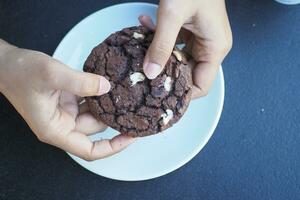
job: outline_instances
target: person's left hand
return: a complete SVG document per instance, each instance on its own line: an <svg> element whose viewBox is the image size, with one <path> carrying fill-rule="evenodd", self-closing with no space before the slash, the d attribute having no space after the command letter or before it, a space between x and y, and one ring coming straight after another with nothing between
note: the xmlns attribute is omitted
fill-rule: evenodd
<svg viewBox="0 0 300 200"><path fill-rule="evenodd" d="M78 105L78 96L82 97L87 96L97 96L106 93L110 90L110 83L104 77L94 74L76 71L72 69L55 59L43 53L14 47L5 43L0 40L0 90L7 98L21 115L27 123L39 140L58 147L66 151L86 160L94 160L114 154L120 151L133 142L135 138L121 134L111 139L100 140L92 142L87 136L105 129L106 125L95 119L87 109L85 104Z"/></svg>

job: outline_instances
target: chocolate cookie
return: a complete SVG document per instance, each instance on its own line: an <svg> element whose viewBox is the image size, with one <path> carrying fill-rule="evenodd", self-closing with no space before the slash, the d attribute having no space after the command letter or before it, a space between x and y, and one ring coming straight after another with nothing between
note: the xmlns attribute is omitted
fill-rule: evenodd
<svg viewBox="0 0 300 200"><path fill-rule="evenodd" d="M188 66L185 58L179 50L174 50L163 71L158 77L152 80L147 79L143 72L143 60L146 52L153 38L153 32L142 26L126 28L109 36L106 40L94 48L84 64L84 71L94 73L106 77L111 83L111 91L105 95L86 98L90 110L96 118L122 133L136 137L146 136L160 132L171 126L180 119L188 107L191 97L192 80L190 67Z"/></svg>

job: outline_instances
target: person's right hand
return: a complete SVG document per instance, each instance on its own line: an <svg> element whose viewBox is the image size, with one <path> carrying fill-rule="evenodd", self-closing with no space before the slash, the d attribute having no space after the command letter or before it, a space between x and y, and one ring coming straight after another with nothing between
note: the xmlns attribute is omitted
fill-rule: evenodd
<svg viewBox="0 0 300 200"><path fill-rule="evenodd" d="M156 29L154 37L145 57L144 64L144 72L149 79L154 79L160 74L171 54L176 41L180 43L186 43L185 51L192 56L196 63L193 69L193 81L194 85L193 92L193 98L195 98L206 95L211 87L221 63L231 48L232 44L232 36L225 5L225 0L161 0L159 4L157 16L157 26L155 27L149 16L140 16L140 20L141 24L151 29Z"/></svg>
<svg viewBox="0 0 300 200"><path fill-rule="evenodd" d="M21 115L38 138L42 141L60 148L68 152L87 160L93 160L101 158L117 153L133 142L134 138L121 134L110 140L103 140L91 142L87 135L95 133L105 129L106 127L103 123L98 121L84 108L85 104L78 106L78 100L75 95L82 97L87 96L94 96L106 93L110 90L110 82L103 77L94 74L75 71L62 63L42 53L34 51L22 49L12 46L0 40L0 90L7 98Z"/></svg>

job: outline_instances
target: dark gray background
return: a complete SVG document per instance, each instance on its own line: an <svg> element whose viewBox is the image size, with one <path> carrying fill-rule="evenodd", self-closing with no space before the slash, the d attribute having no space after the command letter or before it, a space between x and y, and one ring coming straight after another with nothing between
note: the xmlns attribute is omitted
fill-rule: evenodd
<svg viewBox="0 0 300 200"><path fill-rule="evenodd" d="M226 94L223 114L214 135L204 149L188 164L176 171L158 179L142 182L120 182L100 177L84 169L74 162L61 150L39 142L18 114L4 97L0 95L0 199L206 199L300 199L300 193L300 84L300 6L286 6L278 4L271 0L233 0L227 2L234 38L234 47L223 64L226 86ZM60 41L69 30L84 17L100 9L122 1L81 0L45 1L30 0L24 1L0 0L0 37L18 46L42 51L51 55Z"/></svg>

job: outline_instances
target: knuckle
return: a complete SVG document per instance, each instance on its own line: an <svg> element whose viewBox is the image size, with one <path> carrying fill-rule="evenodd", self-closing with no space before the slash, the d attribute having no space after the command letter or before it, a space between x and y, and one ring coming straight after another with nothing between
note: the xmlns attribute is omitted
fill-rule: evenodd
<svg viewBox="0 0 300 200"><path fill-rule="evenodd" d="M174 23L181 23L182 19L182 15L179 14L177 10L179 9L172 3L165 1L163 5L159 7L160 10L158 11L161 12L163 15L165 17L161 19L165 20L164 19L168 20L171 19L174 25Z"/></svg>
<svg viewBox="0 0 300 200"><path fill-rule="evenodd" d="M41 59L40 64L41 65L39 69L39 70L38 74L39 73L41 78L45 81L47 82L55 80L55 76L54 72L53 67L54 62L52 60L46 59Z"/></svg>
<svg viewBox="0 0 300 200"><path fill-rule="evenodd" d="M98 79L90 77L84 80L80 83L80 91L83 92L81 93L89 96L92 95L96 95L98 92L99 87L99 83Z"/></svg>
<svg viewBox="0 0 300 200"><path fill-rule="evenodd" d="M45 53L33 50L31 50L31 53L36 57L42 60L43 59L49 59L49 56L46 54Z"/></svg>
<svg viewBox="0 0 300 200"><path fill-rule="evenodd" d="M48 138L47 134L45 134L41 133L43 134L38 134L37 136L38 140L44 143L48 143L49 141L49 136Z"/></svg>
<svg viewBox="0 0 300 200"><path fill-rule="evenodd" d="M192 95L196 98L207 96L209 93L209 88L201 87L200 88L199 84L195 84L195 89L194 87L193 93Z"/></svg>
<svg viewBox="0 0 300 200"><path fill-rule="evenodd" d="M214 47L214 51L220 55L224 56L225 55L230 51L232 47L232 43L233 43L231 38L227 38L223 40L216 45Z"/></svg>
<svg viewBox="0 0 300 200"><path fill-rule="evenodd" d="M227 54L232 48L233 42L232 37L228 38L227 38L225 42L224 47L226 51Z"/></svg>
<svg viewBox="0 0 300 200"><path fill-rule="evenodd" d="M200 94L201 96L202 97L207 96L209 94L209 90L207 89L202 89Z"/></svg>
<svg viewBox="0 0 300 200"><path fill-rule="evenodd" d="M48 121L50 122L44 126L40 127L39 130L45 130L43 131L38 131L37 130L36 135L39 141L49 144L53 144L54 143L53 136L55 135L54 128L53 130L51 123L52 125L52 121Z"/></svg>
<svg viewBox="0 0 300 200"><path fill-rule="evenodd" d="M172 48L173 47L170 47L169 43L165 41L161 41L158 45L153 46L151 53L150 51L151 55L150 56L154 57L154 59L162 58L167 60L171 53L170 52Z"/></svg>
<svg viewBox="0 0 300 200"><path fill-rule="evenodd" d="M108 127L108 126L103 124L103 125L99 131L100 132L101 132L105 131Z"/></svg>
<svg viewBox="0 0 300 200"><path fill-rule="evenodd" d="M87 161L91 161L95 160L92 156L90 152L86 152L88 153L84 153L82 156L82 160L83 159Z"/></svg>
<svg viewBox="0 0 300 200"><path fill-rule="evenodd" d="M83 159L87 161L91 161L95 160L95 156L93 154L94 147L94 143L91 143L93 144L89 147L91 148L87 148L85 149L87 150L83 151L83 155L81 156L82 158Z"/></svg>

